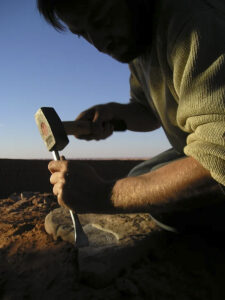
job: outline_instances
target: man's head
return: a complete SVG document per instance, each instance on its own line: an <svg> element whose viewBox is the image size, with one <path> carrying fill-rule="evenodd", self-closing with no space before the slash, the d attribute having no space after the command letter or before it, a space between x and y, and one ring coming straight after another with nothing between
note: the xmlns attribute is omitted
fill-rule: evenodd
<svg viewBox="0 0 225 300"><path fill-rule="evenodd" d="M71 32L79 36L83 37L100 51L109 55L121 62L129 62L138 56L143 53L150 40L151 29L145 26L151 26L150 16L146 12L152 0L38 0L38 10L43 14L47 21L53 25L57 29L62 30L65 28L61 22L62 21L66 24ZM150 34L144 37L143 32Z"/></svg>

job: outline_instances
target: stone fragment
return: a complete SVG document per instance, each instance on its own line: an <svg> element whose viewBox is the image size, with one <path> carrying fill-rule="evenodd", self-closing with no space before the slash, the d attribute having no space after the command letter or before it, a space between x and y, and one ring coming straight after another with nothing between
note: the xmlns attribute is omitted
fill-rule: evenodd
<svg viewBox="0 0 225 300"><path fill-rule="evenodd" d="M45 219L45 229L47 233L53 236L54 240L60 238L65 241L69 242L73 244L75 243L74 238L74 230L71 218L69 212L65 208L59 208L54 210L47 215ZM83 222L83 232L87 235L90 248L91 247L100 247L115 244L117 243L117 236L112 233L114 232L109 232L102 230L97 226L99 225ZM79 241L80 237L78 233L77 239L80 245L83 241ZM84 244L83 246L87 245Z"/></svg>
<svg viewBox="0 0 225 300"><path fill-rule="evenodd" d="M46 217L45 220L45 229L48 234L52 235L54 240L56 240L60 238L63 240L74 244L74 234L72 221L69 212L62 208L57 208L49 213Z"/></svg>
<svg viewBox="0 0 225 300"><path fill-rule="evenodd" d="M79 262L80 277L85 283L97 288L106 286L124 269L141 258L149 250L149 237L151 232L160 230L152 220L149 214L139 214L116 214L112 215L92 214L79 214L79 219L83 227L84 231L88 237L89 243L88 247L79 248ZM59 238L70 243L74 244L74 235L72 223L70 216L69 211L63 208L57 208L49 213L45 219L45 229L55 240ZM128 290L128 284L123 288L120 282L121 289ZM135 290L131 293L135 294Z"/></svg>

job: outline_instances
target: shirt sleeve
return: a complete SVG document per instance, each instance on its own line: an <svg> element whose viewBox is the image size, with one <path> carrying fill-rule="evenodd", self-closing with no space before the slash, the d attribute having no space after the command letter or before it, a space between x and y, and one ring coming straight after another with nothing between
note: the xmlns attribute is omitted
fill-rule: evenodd
<svg viewBox="0 0 225 300"><path fill-rule="evenodd" d="M177 118L178 126L183 130L188 133L187 142L184 150L185 154L194 158L202 164L206 169L210 171L212 177L218 182L225 186L225 18L215 11L207 11L193 18L184 28L175 43L173 49L170 62L173 73L173 82L179 101L178 105Z"/></svg>

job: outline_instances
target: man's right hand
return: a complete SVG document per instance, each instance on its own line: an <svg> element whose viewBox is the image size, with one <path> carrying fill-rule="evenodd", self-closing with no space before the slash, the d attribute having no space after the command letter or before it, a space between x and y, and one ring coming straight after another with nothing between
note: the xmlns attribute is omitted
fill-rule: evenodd
<svg viewBox="0 0 225 300"><path fill-rule="evenodd" d="M79 122L82 130L77 130L72 133L70 130L70 134L73 134L77 139L92 140L98 140L105 139L111 135L112 135L113 131L123 130L127 129L133 131L143 132L155 130L161 126L152 111L148 109L137 103L131 103L123 104L112 102L108 103L94 106L84 111L76 118L77 126Z"/></svg>
<svg viewBox="0 0 225 300"><path fill-rule="evenodd" d="M113 131L114 131L114 127L113 123L116 118L116 112L114 103L106 103L108 104L103 104L94 106L82 112L76 119L76 121L83 121L81 122L87 121L90 125L90 133L83 135L76 134L75 136L80 139L89 140L98 140L105 139L111 135L112 135Z"/></svg>

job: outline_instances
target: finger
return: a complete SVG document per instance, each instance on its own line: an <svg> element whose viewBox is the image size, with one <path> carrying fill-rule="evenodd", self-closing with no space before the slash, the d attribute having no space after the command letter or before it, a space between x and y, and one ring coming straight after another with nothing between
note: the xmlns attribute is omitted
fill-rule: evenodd
<svg viewBox="0 0 225 300"><path fill-rule="evenodd" d="M101 123L93 123L93 127L94 137L95 140L100 140L105 139L111 135L112 135L113 131L113 124L112 126L111 122L103 122Z"/></svg>
<svg viewBox="0 0 225 300"><path fill-rule="evenodd" d="M113 125L109 122L107 122L103 128L103 130L102 139L106 139L108 137L112 135L113 131Z"/></svg>
<svg viewBox="0 0 225 300"><path fill-rule="evenodd" d="M50 183L54 185L55 184L59 183L66 184L66 177L67 177L66 173L58 172L53 173L50 177Z"/></svg>
<svg viewBox="0 0 225 300"><path fill-rule="evenodd" d="M53 189L53 193L56 197L57 195L57 200L60 206L71 209L70 206L71 205L70 201L71 197L69 196L68 198L68 191L66 190L64 185L60 183L58 183L54 185Z"/></svg>
<svg viewBox="0 0 225 300"><path fill-rule="evenodd" d="M92 107L80 113L75 120L85 120L92 121L95 113L95 109L96 108Z"/></svg>
<svg viewBox="0 0 225 300"><path fill-rule="evenodd" d="M61 165L60 161L52 161L48 164L48 168L51 173L53 173L59 171L60 171L61 167Z"/></svg>
<svg viewBox="0 0 225 300"><path fill-rule="evenodd" d="M65 161L66 160L65 156L62 155L60 158L61 161Z"/></svg>
<svg viewBox="0 0 225 300"><path fill-rule="evenodd" d="M92 133L92 120L77 120L73 122L72 125L70 124L72 131L70 131L70 133L67 131L70 134L74 135L76 137L80 135L87 135Z"/></svg>
<svg viewBox="0 0 225 300"><path fill-rule="evenodd" d="M58 196L57 199L58 203L61 207L65 207L66 209L66 206L64 202L63 201L61 196Z"/></svg>
<svg viewBox="0 0 225 300"><path fill-rule="evenodd" d="M57 195L57 200L60 206L61 206L65 207L65 203L64 203L62 195L63 193L63 188L61 184L55 184L53 188L53 193L56 197Z"/></svg>
<svg viewBox="0 0 225 300"><path fill-rule="evenodd" d="M59 195L62 191L62 189L61 184L57 183L56 185L55 183L52 189L54 195L58 197Z"/></svg>
<svg viewBox="0 0 225 300"><path fill-rule="evenodd" d="M70 125L69 131L67 127L67 134L73 135L75 138L79 138L82 134L82 136L89 135L93 134L92 133L92 121L73 121L75 122L71 122L72 126Z"/></svg>
<svg viewBox="0 0 225 300"><path fill-rule="evenodd" d="M100 121L100 114L99 110L96 110L93 118L93 122L96 123Z"/></svg>
<svg viewBox="0 0 225 300"><path fill-rule="evenodd" d="M101 139L102 135L103 137L104 128L104 124L103 122L99 122L95 121L97 122L93 122L93 133L94 139L98 140Z"/></svg>
<svg viewBox="0 0 225 300"><path fill-rule="evenodd" d="M88 135L83 135L75 136L79 139L88 141L93 140L97 140L104 139L112 134L113 130L113 125L109 122L99 122L97 121L92 123L92 133Z"/></svg>
<svg viewBox="0 0 225 300"><path fill-rule="evenodd" d="M66 172L68 168L68 161L66 160L62 161L62 160L58 161L50 161L48 165L48 168L51 173L62 171Z"/></svg>
<svg viewBox="0 0 225 300"><path fill-rule="evenodd" d="M100 105L96 108L95 114L93 120L93 125L96 126L103 127L105 122L109 122L107 114L102 108Z"/></svg>
<svg viewBox="0 0 225 300"><path fill-rule="evenodd" d="M94 132L94 134L90 135L82 135L76 138L87 141L94 140L99 140L104 139L110 136L113 132L113 126L109 124L108 124L106 128L100 127L96 128Z"/></svg>
<svg viewBox="0 0 225 300"><path fill-rule="evenodd" d="M81 139L89 141L90 140L99 139L102 134L103 128L102 129L101 124L97 123L91 122L91 130L90 134L85 134L85 135L83 134L76 137L79 139Z"/></svg>
<svg viewBox="0 0 225 300"><path fill-rule="evenodd" d="M89 141L94 139L94 136L92 135L81 135L76 137L79 138L77 139Z"/></svg>

